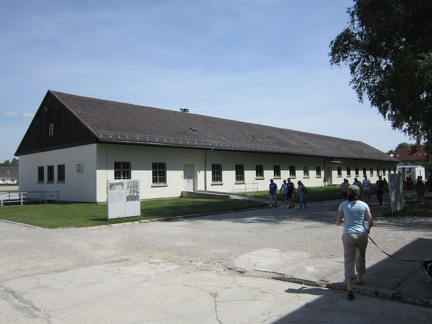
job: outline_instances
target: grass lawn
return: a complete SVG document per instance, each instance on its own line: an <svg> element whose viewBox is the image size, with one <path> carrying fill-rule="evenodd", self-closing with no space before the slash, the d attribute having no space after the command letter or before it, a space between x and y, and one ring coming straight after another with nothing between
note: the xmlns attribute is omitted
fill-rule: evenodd
<svg viewBox="0 0 432 324"><path fill-rule="evenodd" d="M432 197L426 197L422 203L418 203L414 198L411 203L405 203L404 207L405 208L401 210L392 214L390 213L385 215L385 216L390 217L432 217Z"/></svg>
<svg viewBox="0 0 432 324"><path fill-rule="evenodd" d="M212 213L241 210L252 208L260 208L266 206L266 204L252 201L235 200L198 199L188 198L174 198L170 199L146 200L141 202L141 216L125 218L107 219L108 212L108 208L107 204L98 204L94 203L82 204L44 204L18 205L11 205L0 207L0 219L7 220L47 228L76 227L86 227L106 225L161 218L165 217Z"/></svg>

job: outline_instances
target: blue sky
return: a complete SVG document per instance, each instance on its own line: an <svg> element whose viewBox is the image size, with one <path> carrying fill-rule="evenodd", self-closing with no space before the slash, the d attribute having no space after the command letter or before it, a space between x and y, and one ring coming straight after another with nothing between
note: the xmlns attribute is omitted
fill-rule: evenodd
<svg viewBox="0 0 432 324"><path fill-rule="evenodd" d="M267 125L361 141L386 152L403 142L412 142L402 132L392 130L391 125L366 101L361 105L349 84L349 68L331 68L328 55L330 41L347 26L348 18L346 11L352 4L351 0L125 0L92 1L1 0L0 5L0 161L11 160L36 111L48 90L174 110L187 107L193 113Z"/></svg>

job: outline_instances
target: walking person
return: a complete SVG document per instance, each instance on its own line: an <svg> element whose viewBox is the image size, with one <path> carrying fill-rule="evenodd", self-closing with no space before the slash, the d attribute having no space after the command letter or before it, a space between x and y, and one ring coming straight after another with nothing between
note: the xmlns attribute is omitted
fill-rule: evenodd
<svg viewBox="0 0 432 324"><path fill-rule="evenodd" d="M383 200L383 196L386 185L385 181L383 179L382 181L382 176L377 177L379 178L376 182L376 188L377 192L376 193L379 203L379 205L382 205Z"/></svg>
<svg viewBox="0 0 432 324"><path fill-rule="evenodd" d="M285 203L284 208L287 208L288 206L288 198L287 194L288 188L287 181L284 179L280 189L280 194L281 192L284 198Z"/></svg>
<svg viewBox="0 0 432 324"><path fill-rule="evenodd" d="M287 208L294 208L293 198L295 189L295 185L291 180L289 177L287 180L287 191L288 205L289 207Z"/></svg>
<svg viewBox="0 0 432 324"><path fill-rule="evenodd" d="M350 185L348 180L345 178L342 183L341 186L342 194L344 198L347 198L347 187Z"/></svg>
<svg viewBox="0 0 432 324"><path fill-rule="evenodd" d="M368 203L370 202L370 197L371 183L369 179L368 180L366 175L364 175L364 178L362 182L363 190L363 201L366 201L366 198Z"/></svg>
<svg viewBox="0 0 432 324"><path fill-rule="evenodd" d="M278 188L276 183L274 183L273 179L270 179L269 190L269 195L270 203L269 208L272 208L274 202L276 208L278 207L277 202L277 188Z"/></svg>
<svg viewBox="0 0 432 324"><path fill-rule="evenodd" d="M403 188L405 192L406 200L407 203L411 202L412 197L413 183L413 182L410 177L407 177L405 181L404 180Z"/></svg>
<svg viewBox="0 0 432 324"><path fill-rule="evenodd" d="M369 206L364 202L357 199L360 191L358 186L352 185L347 188L348 196L347 200L341 203L338 209L337 224L343 224L343 235L342 237L344 253L344 271L347 290L347 297L350 301L354 299L353 286L353 281L355 278L358 285L363 284L363 276L366 270L366 250L368 242L368 235L373 224L373 220ZM365 220L368 222L365 227Z"/></svg>
<svg viewBox="0 0 432 324"><path fill-rule="evenodd" d="M354 185L355 185L359 187L360 191L358 198L360 200L362 200L363 187L362 183L357 179L359 178L354 178L353 186Z"/></svg>
<svg viewBox="0 0 432 324"><path fill-rule="evenodd" d="M302 209L302 205L304 205L305 210L307 208L305 200L306 188L300 180L297 182L298 186L297 187L299 195L299 208Z"/></svg>
<svg viewBox="0 0 432 324"><path fill-rule="evenodd" d="M418 196L418 202L423 202L423 201L425 194L425 184L423 180L422 176L418 176L416 183L416 189Z"/></svg>

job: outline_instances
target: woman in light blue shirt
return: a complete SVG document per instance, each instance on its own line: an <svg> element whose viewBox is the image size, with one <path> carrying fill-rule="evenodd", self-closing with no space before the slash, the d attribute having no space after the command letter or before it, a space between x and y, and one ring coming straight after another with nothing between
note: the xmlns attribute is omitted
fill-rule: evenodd
<svg viewBox="0 0 432 324"><path fill-rule="evenodd" d="M373 224L373 219L368 205L362 201L358 200L360 190L359 186L351 185L347 187L348 199L341 203L338 210L337 224L343 224L343 234L342 238L344 251L344 259L345 277L348 294L347 296L350 301L354 299L352 284L352 280L356 279L355 272L357 272L357 284L361 285L364 282L362 278L365 272L365 255L368 242L368 235ZM367 226L365 226L365 220L367 220Z"/></svg>

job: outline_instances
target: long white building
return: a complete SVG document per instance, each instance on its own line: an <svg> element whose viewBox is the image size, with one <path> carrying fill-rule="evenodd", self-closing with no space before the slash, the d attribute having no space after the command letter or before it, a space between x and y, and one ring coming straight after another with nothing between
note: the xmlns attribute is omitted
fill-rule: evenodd
<svg viewBox="0 0 432 324"><path fill-rule="evenodd" d="M373 183L379 175L385 176L389 173L397 173L397 160L362 142L273 127L182 112L90 98L52 91L48 91L34 117L15 154L20 158L19 174L21 191L58 191L60 201L107 202L107 180L124 179L140 179L140 199L171 197L179 197L182 191L203 191L240 192L258 190L267 190L270 178L279 184L289 176L294 182L301 180L307 187L339 184L347 177L351 183L356 176L361 180L365 173Z"/></svg>

